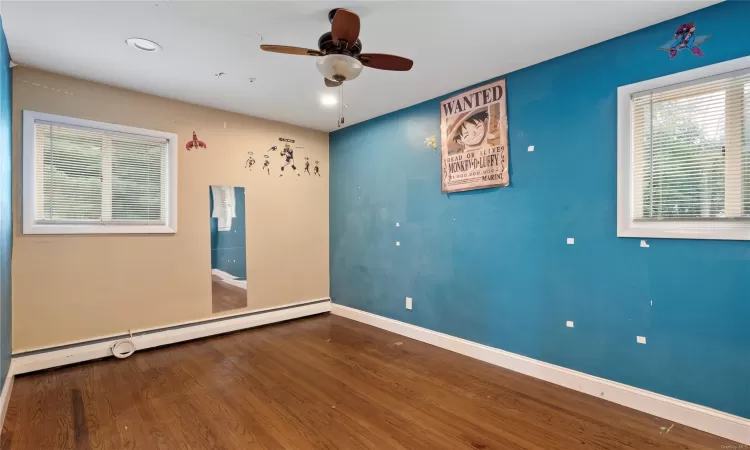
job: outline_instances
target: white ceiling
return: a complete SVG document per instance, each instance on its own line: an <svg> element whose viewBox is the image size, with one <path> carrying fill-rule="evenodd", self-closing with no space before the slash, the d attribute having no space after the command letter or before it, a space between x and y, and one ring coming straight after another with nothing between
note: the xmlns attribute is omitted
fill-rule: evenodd
<svg viewBox="0 0 750 450"><path fill-rule="evenodd" d="M361 16L363 51L398 54L415 60L414 68L408 73L388 72L366 68L360 77L345 86L347 124L363 121L517 69L522 68L703 7L717 1L628 1L382 2L324 1L286 2L148 1L47 2L2 0L2 17L12 58L16 63L183 101L328 131L336 129L337 109L319 105L320 94L337 90L324 87L313 57L273 54L259 51L260 33L263 43L317 48L317 38L331 28L326 13L334 7L347 7ZM160 43L165 51L155 54L141 53L123 43L128 37L144 37ZM226 73L218 79L213 75L218 72Z"/></svg>

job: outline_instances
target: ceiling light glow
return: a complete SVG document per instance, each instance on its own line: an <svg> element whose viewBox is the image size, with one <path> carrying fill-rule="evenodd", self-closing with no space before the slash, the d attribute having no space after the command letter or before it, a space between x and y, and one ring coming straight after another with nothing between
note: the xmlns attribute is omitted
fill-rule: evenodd
<svg viewBox="0 0 750 450"><path fill-rule="evenodd" d="M162 47L157 43L153 41L147 39L141 38L130 38L126 40L127 44L132 47L145 52L157 52L162 50Z"/></svg>
<svg viewBox="0 0 750 450"><path fill-rule="evenodd" d="M338 104L338 99L336 95L330 94L325 94L320 96L320 101L321 105L326 106L333 106L337 104Z"/></svg>

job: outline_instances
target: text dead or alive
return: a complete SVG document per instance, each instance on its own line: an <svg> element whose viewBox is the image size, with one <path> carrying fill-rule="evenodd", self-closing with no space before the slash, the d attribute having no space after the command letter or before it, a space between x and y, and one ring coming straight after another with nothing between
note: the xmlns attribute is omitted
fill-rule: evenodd
<svg viewBox="0 0 750 450"><path fill-rule="evenodd" d="M469 152L448 157L446 161L448 169L448 175L450 179L465 178L475 176L479 176L493 171L493 167L500 165L500 160L501 154L504 150L503 146L494 147L478 152ZM501 178L501 175L497 174L497 178Z"/></svg>

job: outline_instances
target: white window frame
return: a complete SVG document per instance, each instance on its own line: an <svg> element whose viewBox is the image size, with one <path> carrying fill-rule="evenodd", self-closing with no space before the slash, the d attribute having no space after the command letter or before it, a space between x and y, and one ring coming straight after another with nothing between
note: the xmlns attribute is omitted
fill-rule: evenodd
<svg viewBox="0 0 750 450"><path fill-rule="evenodd" d="M617 237L654 238L740 240L750 240L750 220L702 220L698 221L682 220L634 220L633 215L634 183L632 177L632 94L660 90L684 83L691 84L725 76L729 73L750 68L750 56L748 56L620 87L617 89L618 103L617 197ZM727 157L731 150L727 148Z"/></svg>
<svg viewBox="0 0 750 450"><path fill-rule="evenodd" d="M83 119L24 110L22 140L23 166L22 179L23 189L22 198L23 234L174 234L177 230L177 146L178 138L176 134ZM41 121L96 130L132 134L168 140L168 147L166 177L166 200L165 223L160 225L91 223L78 224L74 223L38 223L35 218L36 206L36 140L35 125L36 121Z"/></svg>

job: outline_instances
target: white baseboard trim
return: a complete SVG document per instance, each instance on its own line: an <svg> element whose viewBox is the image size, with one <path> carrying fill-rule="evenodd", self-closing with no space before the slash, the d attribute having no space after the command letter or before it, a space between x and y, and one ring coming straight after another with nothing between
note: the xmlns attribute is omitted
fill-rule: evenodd
<svg viewBox="0 0 750 450"><path fill-rule="evenodd" d="M331 313L370 325L511 370L641 411L744 444L750 444L750 420L703 406L680 400L631 386L597 377L449 335L341 305L332 304Z"/></svg>
<svg viewBox="0 0 750 450"><path fill-rule="evenodd" d="M272 310L268 311L189 325L182 327L155 331L133 336L136 351L250 328L303 317L328 312L332 309L330 300L322 301ZM12 362L13 374L16 375L112 356L111 347L117 339L98 342L32 354L13 357Z"/></svg>
<svg viewBox="0 0 750 450"><path fill-rule="evenodd" d="M0 435L2 432L4 422L12 392L15 377L13 360L11 361L6 378L2 387L2 391L0 393Z"/></svg>

